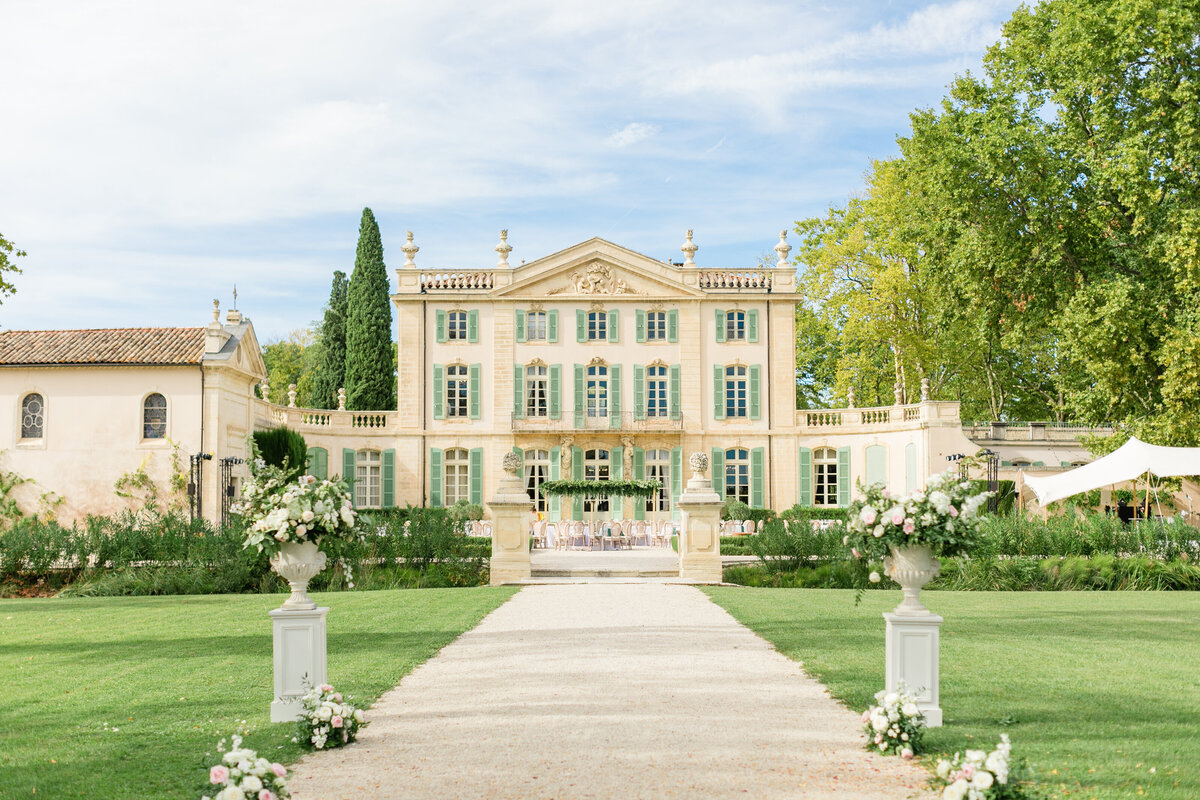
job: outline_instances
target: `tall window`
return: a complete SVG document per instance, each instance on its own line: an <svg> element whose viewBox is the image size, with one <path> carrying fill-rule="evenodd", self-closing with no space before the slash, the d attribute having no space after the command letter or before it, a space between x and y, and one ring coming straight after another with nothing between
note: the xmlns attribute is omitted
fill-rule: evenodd
<svg viewBox="0 0 1200 800"><path fill-rule="evenodd" d="M445 506L452 506L460 500L470 500L469 451L465 448L446 449L444 456L444 468L443 501Z"/></svg>
<svg viewBox="0 0 1200 800"><path fill-rule="evenodd" d="M666 512L670 510L670 451L665 449L653 449L645 451L645 476L647 480L658 480L661 486L656 495L646 500L646 511Z"/></svg>
<svg viewBox="0 0 1200 800"><path fill-rule="evenodd" d="M814 505L821 506L838 506L837 492L838 476L837 451L832 448L821 448L814 451L813 457L814 475Z"/></svg>
<svg viewBox="0 0 1200 800"><path fill-rule="evenodd" d="M647 417L668 417L668 398L667 367L662 365L653 365L647 368L647 382L646 387Z"/></svg>
<svg viewBox="0 0 1200 800"><path fill-rule="evenodd" d="M162 439L166 437L167 417L167 403L165 397L160 393L152 393L145 398L143 406L143 439Z"/></svg>
<svg viewBox="0 0 1200 800"><path fill-rule="evenodd" d="M379 451L369 450L359 450L356 454L355 487L355 504L361 508L378 508L381 504L381 455Z"/></svg>
<svg viewBox="0 0 1200 800"><path fill-rule="evenodd" d="M587 317L587 337L589 341L607 341L607 312L603 311L589 311Z"/></svg>
<svg viewBox="0 0 1200 800"><path fill-rule="evenodd" d="M548 413L548 368L543 365L528 365L525 370L526 417L546 417Z"/></svg>
<svg viewBox="0 0 1200 800"><path fill-rule="evenodd" d="M587 417L608 417L608 367L601 365L592 365L587 367L586 394Z"/></svg>
<svg viewBox="0 0 1200 800"><path fill-rule="evenodd" d="M446 371L446 417L468 417L469 387L468 367L464 365L449 365Z"/></svg>
<svg viewBox="0 0 1200 800"><path fill-rule="evenodd" d="M608 481L610 476L610 452L605 449L589 449L584 452L584 479L590 481ZM609 499L605 497L596 499L589 498L584 500L584 511L590 512L594 510L598 512L609 512Z"/></svg>
<svg viewBox="0 0 1200 800"><path fill-rule="evenodd" d="M727 367L725 385L726 417L746 417L748 413L747 388L747 370L745 366L736 365Z"/></svg>
<svg viewBox="0 0 1200 800"><path fill-rule="evenodd" d="M647 341L665 341L667 338L667 316L666 312L660 311L653 311L646 314L646 337Z"/></svg>
<svg viewBox="0 0 1200 800"><path fill-rule="evenodd" d="M526 316L526 337L527 341L545 341L547 338L547 313L543 311L529 311Z"/></svg>
<svg viewBox="0 0 1200 800"><path fill-rule="evenodd" d="M740 501L748 505L750 501L750 464L749 451L742 448L735 448L725 451L725 494L726 498Z"/></svg>
<svg viewBox="0 0 1200 800"><path fill-rule="evenodd" d="M525 484L529 495L537 511L544 512L548 510L547 499L537 490L541 483L548 479L550 463L550 455L548 450L540 449L524 450L523 457Z"/></svg>
<svg viewBox="0 0 1200 800"><path fill-rule="evenodd" d="M738 340L742 340L746 338L746 315L744 311L730 311L726 313L726 341Z"/></svg>
<svg viewBox="0 0 1200 800"><path fill-rule="evenodd" d="M44 401L42 395L34 392L25 396L22 402L21 411L21 439L39 439L44 438Z"/></svg>
<svg viewBox="0 0 1200 800"><path fill-rule="evenodd" d="M447 316L447 336L448 340L457 340L466 341L468 337L467 311L450 311Z"/></svg>

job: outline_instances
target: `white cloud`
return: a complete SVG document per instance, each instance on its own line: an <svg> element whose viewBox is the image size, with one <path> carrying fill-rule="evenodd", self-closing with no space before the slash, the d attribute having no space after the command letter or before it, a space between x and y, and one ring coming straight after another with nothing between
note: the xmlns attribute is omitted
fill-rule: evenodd
<svg viewBox="0 0 1200 800"><path fill-rule="evenodd" d="M659 126L647 123L635 122L627 125L607 138L606 143L612 146L620 148L634 144L656 135L660 131Z"/></svg>

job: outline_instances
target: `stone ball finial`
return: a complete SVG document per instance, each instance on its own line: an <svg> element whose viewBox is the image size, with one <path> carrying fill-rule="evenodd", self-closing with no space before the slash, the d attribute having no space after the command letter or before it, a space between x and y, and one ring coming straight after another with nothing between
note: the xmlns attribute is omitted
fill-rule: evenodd
<svg viewBox="0 0 1200 800"><path fill-rule="evenodd" d="M508 256L513 249L507 242L508 229L502 229L500 232L500 241L494 249L499 255L499 259L497 263L497 268L505 268L509 267L508 260Z"/></svg>
<svg viewBox="0 0 1200 800"><path fill-rule="evenodd" d="M414 256L419 251L420 247L416 246L413 240L415 236L411 230L406 232L406 243L400 248L405 255L404 267L409 268L415 268Z"/></svg>
<svg viewBox="0 0 1200 800"><path fill-rule="evenodd" d="M686 240L680 249L685 255L685 259L684 266L689 267L695 267L694 255L699 248L693 241L693 230L689 228L686 232Z"/></svg>
<svg viewBox="0 0 1200 800"><path fill-rule="evenodd" d="M503 455L501 464L504 471L510 475L515 477L520 469L522 462L522 458L515 451L509 451Z"/></svg>
<svg viewBox="0 0 1200 800"><path fill-rule="evenodd" d="M689 459L689 464L693 471L695 477L703 477L705 473L709 470L710 464L710 460L708 454L701 452L696 452L691 455Z"/></svg>
<svg viewBox="0 0 1200 800"><path fill-rule="evenodd" d="M788 267L788 258L791 247L786 241L787 230L780 231L780 240L774 249L777 253L779 257L776 266L780 268L784 268Z"/></svg>
<svg viewBox="0 0 1200 800"><path fill-rule="evenodd" d="M213 299L213 321L219 324L219 313L220 303L219 299Z"/></svg>
<svg viewBox="0 0 1200 800"><path fill-rule="evenodd" d="M856 395L854 387L850 386L848 389L848 408L855 409L856 399Z"/></svg>
<svg viewBox="0 0 1200 800"><path fill-rule="evenodd" d="M294 384L289 384L287 393L288 399L288 407L296 408L297 389L297 385L293 383Z"/></svg>
<svg viewBox="0 0 1200 800"><path fill-rule="evenodd" d="M343 388L339 388L337 394L338 411L345 411L346 394L346 390Z"/></svg>

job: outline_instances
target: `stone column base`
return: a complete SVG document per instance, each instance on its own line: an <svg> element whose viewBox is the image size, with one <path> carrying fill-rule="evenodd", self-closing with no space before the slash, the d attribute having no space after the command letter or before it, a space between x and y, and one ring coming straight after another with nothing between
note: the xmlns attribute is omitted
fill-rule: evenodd
<svg viewBox="0 0 1200 800"><path fill-rule="evenodd" d="M918 705L925 717L928 727L940 727L943 723L939 689L939 647L940 627L944 619L936 614L910 615L883 613L886 624L886 691L897 691L902 685L917 698Z"/></svg>
<svg viewBox="0 0 1200 800"><path fill-rule="evenodd" d="M274 700L271 704L271 722L288 722L298 720L302 715L302 698L309 688L327 682L326 665L326 617L329 607L302 610L276 609L268 612L273 621L274 676Z"/></svg>
<svg viewBox="0 0 1200 800"><path fill-rule="evenodd" d="M680 575L681 579L714 584L721 583L723 579L723 569L720 554L714 555L707 553L690 553L680 558Z"/></svg>
<svg viewBox="0 0 1200 800"><path fill-rule="evenodd" d="M506 553L499 553L492 556L490 562L490 585L497 585L520 582L529 579L531 575L531 564L528 552L523 557Z"/></svg>

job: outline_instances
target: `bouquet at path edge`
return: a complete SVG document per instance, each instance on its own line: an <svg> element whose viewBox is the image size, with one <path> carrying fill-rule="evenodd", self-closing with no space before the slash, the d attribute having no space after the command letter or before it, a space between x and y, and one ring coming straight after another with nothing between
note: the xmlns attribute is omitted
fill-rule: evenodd
<svg viewBox="0 0 1200 800"><path fill-rule="evenodd" d="M242 737L235 734L232 738L232 748L223 755L221 762L211 767L209 773L209 781L212 786L221 788L215 796L204 795L202 800L282 800L291 796L286 783L286 768L280 764L271 762L264 758L260 758L254 750L242 748ZM219 750L225 751L225 743L223 739L219 744Z"/></svg>
<svg viewBox="0 0 1200 800"><path fill-rule="evenodd" d="M880 691L874 696L879 705L872 706L862 714L862 720L867 741L867 749L910 759L917 753L921 752L921 742L926 723L924 715L920 712L916 698L901 687L900 691L892 692Z"/></svg>
<svg viewBox="0 0 1200 800"><path fill-rule="evenodd" d="M1011 743L1007 735L1002 735L996 749L990 752L979 750L967 750L961 755L956 753L952 760L939 760L936 769L936 776L933 780L933 787L941 790L940 797L944 800L1023 800L1030 796L1025 790L1025 780L1017 773L1022 770L1021 764L1014 768L1011 758Z"/></svg>
<svg viewBox="0 0 1200 800"><path fill-rule="evenodd" d="M283 471L275 467L261 466L243 486L241 498L230 510L250 521L244 547L277 549L279 544L290 542L300 543L328 538L353 539L356 519L350 496L344 484L340 481L320 480L309 474L289 481Z"/></svg>
<svg viewBox="0 0 1200 800"><path fill-rule="evenodd" d="M328 684L322 684L311 689L303 698L304 714L298 722L300 743L317 750L343 746L354 741L360 728L368 724L363 711L354 707L349 701L350 697L345 697Z"/></svg>

